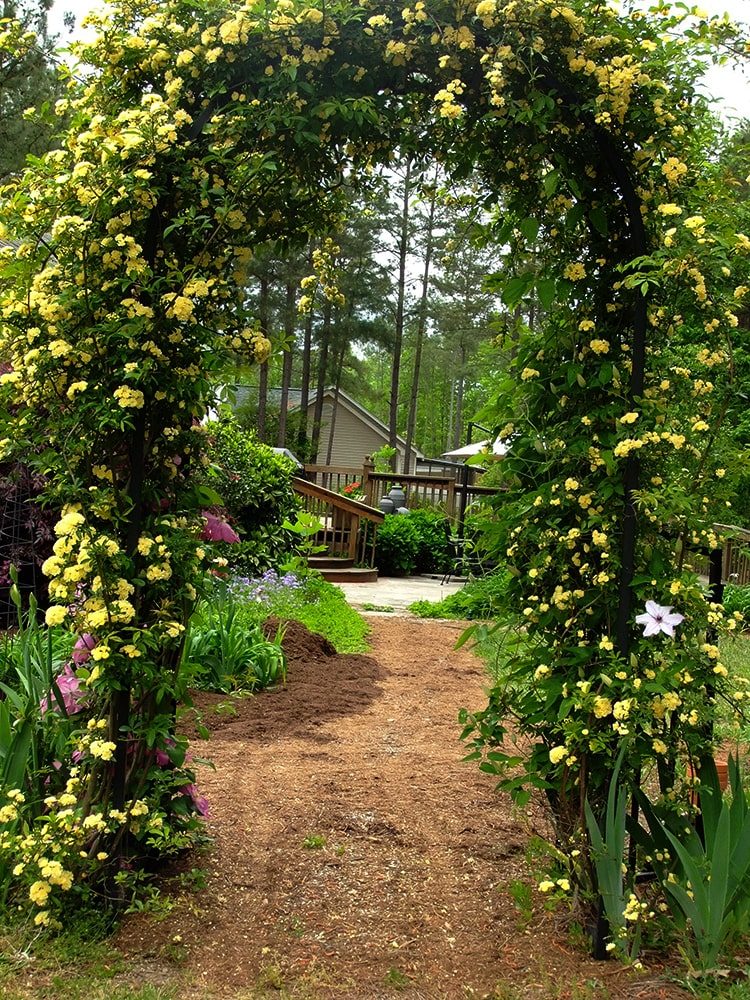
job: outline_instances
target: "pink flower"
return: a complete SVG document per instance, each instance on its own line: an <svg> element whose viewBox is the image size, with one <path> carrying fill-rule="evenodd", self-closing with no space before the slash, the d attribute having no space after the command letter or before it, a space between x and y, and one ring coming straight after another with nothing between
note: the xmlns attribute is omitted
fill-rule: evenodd
<svg viewBox="0 0 750 1000"><path fill-rule="evenodd" d="M97 638L87 632L80 636L76 642L71 655L74 662L79 665L84 663L91 657L91 651L98 642Z"/></svg>
<svg viewBox="0 0 750 1000"><path fill-rule="evenodd" d="M221 541L231 543L239 542L240 538L227 522L207 511L202 512L206 522L201 537L206 540L213 541Z"/></svg>
<svg viewBox="0 0 750 1000"><path fill-rule="evenodd" d="M208 800L198 792L198 790L193 783L185 784L181 789L181 793L191 800L196 811L199 815L205 818L209 817L210 813Z"/></svg>
<svg viewBox="0 0 750 1000"><path fill-rule="evenodd" d="M684 616L678 613L672 613L672 606L662 606L653 601L646 601L646 612L637 616L635 620L637 624L645 625L643 635L647 637L663 632L670 636L674 636L674 627L678 625L684 620Z"/></svg>
<svg viewBox="0 0 750 1000"><path fill-rule="evenodd" d="M61 673L53 683L54 689L40 703L40 709L43 715L51 709L55 710L59 709L61 700L66 716L75 714L83 709L87 692L81 687L81 683L71 664L67 664Z"/></svg>
<svg viewBox="0 0 750 1000"><path fill-rule="evenodd" d="M168 749L175 747L175 741L166 737L165 742L166 749L155 748L155 760L158 766L162 767L166 767L172 763L168 753Z"/></svg>

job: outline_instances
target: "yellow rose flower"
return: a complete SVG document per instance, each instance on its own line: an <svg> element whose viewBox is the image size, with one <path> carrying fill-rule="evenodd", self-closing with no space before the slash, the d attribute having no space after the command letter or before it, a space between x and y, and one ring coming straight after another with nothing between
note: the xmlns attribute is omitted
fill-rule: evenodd
<svg viewBox="0 0 750 1000"><path fill-rule="evenodd" d="M567 748L563 745L559 745L552 748L549 752L549 758L552 764L557 764L566 757L568 753Z"/></svg>
<svg viewBox="0 0 750 1000"><path fill-rule="evenodd" d="M45 616L45 621L48 626L55 626L61 624L65 619L67 615L67 608L58 605L54 605L47 609Z"/></svg>

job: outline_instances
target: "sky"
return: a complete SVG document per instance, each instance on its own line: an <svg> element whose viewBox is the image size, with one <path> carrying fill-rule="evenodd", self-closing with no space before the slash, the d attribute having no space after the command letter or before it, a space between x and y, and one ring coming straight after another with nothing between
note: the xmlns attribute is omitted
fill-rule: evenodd
<svg viewBox="0 0 750 1000"><path fill-rule="evenodd" d="M726 118L750 118L750 58L744 71L727 67L711 68L706 75L706 93L721 100L722 104L722 112ZM103 5L99 0L55 0L50 16L50 27L53 32L59 32L62 39L69 37L63 25L63 16L66 11L74 13L78 25L89 11L102 9ZM750 0L687 0L695 3L709 14L719 14L728 13L733 20L750 23ZM650 0L635 0L645 6L650 6Z"/></svg>
<svg viewBox="0 0 750 1000"><path fill-rule="evenodd" d="M726 107L727 117L750 118L750 57L744 69L725 67L710 68L706 76L706 92L711 96L721 98ZM750 24L750 0L695 0L710 15L728 13L734 21Z"/></svg>

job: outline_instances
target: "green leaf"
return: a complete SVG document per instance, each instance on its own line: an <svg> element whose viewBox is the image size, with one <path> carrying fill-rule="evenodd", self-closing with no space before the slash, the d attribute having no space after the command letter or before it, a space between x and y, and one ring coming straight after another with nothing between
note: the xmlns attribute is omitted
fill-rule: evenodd
<svg viewBox="0 0 750 1000"><path fill-rule="evenodd" d="M607 235L609 230L607 214L601 207L594 207L589 214L589 218L592 225L600 235L605 236Z"/></svg>
<svg viewBox="0 0 750 1000"><path fill-rule="evenodd" d="M713 757L709 756L700 762L698 773L700 784L699 798L707 853L710 857L714 851L714 839L722 813L725 807Z"/></svg>
<svg viewBox="0 0 750 1000"><path fill-rule="evenodd" d="M539 221L533 218L528 217L521 220L518 227L528 242L534 242L537 238L540 227Z"/></svg>
<svg viewBox="0 0 750 1000"><path fill-rule="evenodd" d="M586 213L586 209L583 202L577 202L569 209L566 215L565 222L566 227L569 231L575 229L584 217Z"/></svg>
<svg viewBox="0 0 750 1000"><path fill-rule="evenodd" d="M543 179L543 184L545 193L549 198L556 192L560 178L560 174L559 170L555 169L548 172Z"/></svg>
<svg viewBox="0 0 750 1000"><path fill-rule="evenodd" d="M550 310L555 302L556 294L556 282L552 279L541 279L536 282L536 290L540 303L545 310Z"/></svg>
<svg viewBox="0 0 750 1000"><path fill-rule="evenodd" d="M0 689L5 694L6 700L10 702L16 709L20 717L23 713L25 708L25 700L12 688L7 685L3 682L0 682ZM25 681L26 679L22 674L18 677L21 681Z"/></svg>
<svg viewBox="0 0 750 1000"><path fill-rule="evenodd" d="M479 770L485 773L488 773L494 775L498 773L497 765L492 762L484 760L479 765Z"/></svg>
<svg viewBox="0 0 750 1000"><path fill-rule="evenodd" d="M21 788L24 782L31 746L34 724L32 720L26 718L20 727L15 733L4 758L1 776L2 784L9 788Z"/></svg>
<svg viewBox="0 0 750 1000"><path fill-rule="evenodd" d="M583 197L582 191L576 179L575 174L571 171L566 172L566 181L570 189L578 201L582 201Z"/></svg>
<svg viewBox="0 0 750 1000"><path fill-rule="evenodd" d="M517 305L528 292L532 285L534 280L534 276L532 272L509 279L506 283L501 296L503 303L507 306L511 308Z"/></svg>
<svg viewBox="0 0 750 1000"><path fill-rule="evenodd" d="M223 499L219 493L209 486L203 484L197 487L196 492L199 503L206 506L223 506Z"/></svg>
<svg viewBox="0 0 750 1000"><path fill-rule="evenodd" d="M708 887L707 901L708 907L707 919L709 940L714 942L718 952L722 942L721 929L726 912L730 855L730 825L729 810L725 807L721 811L714 841L714 848L711 854L711 877Z"/></svg>
<svg viewBox="0 0 750 1000"><path fill-rule="evenodd" d="M13 736L12 723L11 716L6 703L4 700L0 700L0 759L5 757L10 746Z"/></svg>

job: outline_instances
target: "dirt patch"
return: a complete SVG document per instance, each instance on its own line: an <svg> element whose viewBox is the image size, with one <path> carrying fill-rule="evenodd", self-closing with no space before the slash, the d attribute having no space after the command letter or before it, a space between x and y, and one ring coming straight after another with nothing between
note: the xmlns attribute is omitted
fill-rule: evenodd
<svg viewBox="0 0 750 1000"><path fill-rule="evenodd" d="M253 987L301 998L464 1000L469 997L559 998L580 983L579 997L672 1000L689 996L654 969L634 975L615 963L595 963L573 945L561 918L546 911L527 871L529 832L474 764L463 763L457 718L459 708L483 706L484 668L468 649L454 650L462 624L373 616L370 655L338 655L329 643L296 624L288 629L284 642L289 664L287 685L246 700L200 699L213 738L200 749L216 766L200 770L200 789L210 799L213 845L205 854L181 860L184 884L193 868L205 870L206 888L197 893L171 889L173 906L165 913L128 916L115 942L140 982L176 983L179 997L250 998ZM509 890L526 880L532 887L533 913L519 914Z"/></svg>

